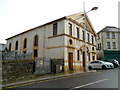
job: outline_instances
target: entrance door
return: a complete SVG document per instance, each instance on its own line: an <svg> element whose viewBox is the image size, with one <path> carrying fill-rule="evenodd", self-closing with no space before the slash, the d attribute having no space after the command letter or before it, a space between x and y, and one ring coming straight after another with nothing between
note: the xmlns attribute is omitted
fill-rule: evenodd
<svg viewBox="0 0 120 90"><path fill-rule="evenodd" d="M34 57L38 57L38 50L36 48L34 51Z"/></svg>
<svg viewBox="0 0 120 90"><path fill-rule="evenodd" d="M68 53L68 60L69 70L73 70L73 53Z"/></svg>
<svg viewBox="0 0 120 90"><path fill-rule="evenodd" d="M85 52L83 50L83 63L82 61L83 65L83 68L85 68Z"/></svg>

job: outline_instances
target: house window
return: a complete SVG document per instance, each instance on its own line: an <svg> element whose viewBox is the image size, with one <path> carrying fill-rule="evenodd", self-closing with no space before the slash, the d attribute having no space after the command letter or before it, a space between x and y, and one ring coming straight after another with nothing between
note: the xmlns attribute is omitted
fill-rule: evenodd
<svg viewBox="0 0 120 90"><path fill-rule="evenodd" d="M109 39L110 39L110 35L108 31L106 34L106 38Z"/></svg>
<svg viewBox="0 0 120 90"><path fill-rule="evenodd" d="M16 41L15 46L15 50L18 50L18 41Z"/></svg>
<svg viewBox="0 0 120 90"><path fill-rule="evenodd" d="M112 33L112 39L115 39L115 33Z"/></svg>
<svg viewBox="0 0 120 90"><path fill-rule="evenodd" d="M112 48L110 46L110 42L107 42L107 49L108 49Z"/></svg>
<svg viewBox="0 0 120 90"><path fill-rule="evenodd" d="M101 42L99 46L100 48L101 50Z"/></svg>
<svg viewBox="0 0 120 90"><path fill-rule="evenodd" d="M92 51L94 51L94 47L92 47Z"/></svg>
<svg viewBox="0 0 120 90"><path fill-rule="evenodd" d="M57 23L53 24L53 36L56 35L57 35Z"/></svg>
<svg viewBox="0 0 120 90"><path fill-rule="evenodd" d="M92 35L92 44L94 44L94 37Z"/></svg>
<svg viewBox="0 0 120 90"><path fill-rule="evenodd" d="M98 33L98 41L100 38L100 33Z"/></svg>
<svg viewBox="0 0 120 90"><path fill-rule="evenodd" d="M34 38L34 46L38 46L38 37L37 34Z"/></svg>
<svg viewBox="0 0 120 90"><path fill-rule="evenodd" d="M80 60L79 55L79 50L77 50L77 60Z"/></svg>
<svg viewBox="0 0 120 90"><path fill-rule="evenodd" d="M23 48L27 48L27 39L24 39L24 41Z"/></svg>
<svg viewBox="0 0 120 90"><path fill-rule="evenodd" d="M85 39L85 33L86 32L82 31L83 32L82 36L84 37L82 37L84 41Z"/></svg>
<svg viewBox="0 0 120 90"><path fill-rule="evenodd" d="M116 44L117 43L113 42L113 49L116 49Z"/></svg>
<svg viewBox="0 0 120 90"><path fill-rule="evenodd" d="M9 51L11 51L11 42L9 45Z"/></svg>
<svg viewBox="0 0 120 90"><path fill-rule="evenodd" d="M98 43L98 45L98 50L100 47Z"/></svg>
<svg viewBox="0 0 120 90"><path fill-rule="evenodd" d="M79 29L80 28L76 27L77 31L77 38L79 38Z"/></svg>
<svg viewBox="0 0 120 90"><path fill-rule="evenodd" d="M69 35L73 36L72 35L72 25L73 24L69 23Z"/></svg>
<svg viewBox="0 0 120 90"><path fill-rule="evenodd" d="M90 41L89 32L88 34L87 32L87 37L89 43Z"/></svg>

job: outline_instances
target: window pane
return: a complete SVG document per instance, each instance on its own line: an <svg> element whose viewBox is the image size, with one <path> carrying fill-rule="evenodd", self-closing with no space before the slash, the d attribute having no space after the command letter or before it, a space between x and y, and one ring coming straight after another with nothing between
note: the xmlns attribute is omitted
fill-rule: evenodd
<svg viewBox="0 0 120 90"><path fill-rule="evenodd" d="M106 36L107 37L105 38L110 39L110 35L107 31Z"/></svg>
<svg viewBox="0 0 120 90"><path fill-rule="evenodd" d="M36 35L34 39L34 46L38 46L38 36Z"/></svg>
<svg viewBox="0 0 120 90"><path fill-rule="evenodd" d="M16 41L15 48L15 50L18 50L18 41Z"/></svg>
<svg viewBox="0 0 120 90"><path fill-rule="evenodd" d="M72 25L73 24L69 23L69 35L73 36L72 35Z"/></svg>
<svg viewBox="0 0 120 90"><path fill-rule="evenodd" d="M115 33L112 33L112 39L115 39Z"/></svg>
<svg viewBox="0 0 120 90"><path fill-rule="evenodd" d="M90 40L89 33L87 33L88 42L90 42Z"/></svg>
<svg viewBox="0 0 120 90"><path fill-rule="evenodd" d="M85 40L85 34L83 30L83 34L82 37L83 35L83 40Z"/></svg>
<svg viewBox="0 0 120 90"><path fill-rule="evenodd" d="M92 35L92 44L94 44L94 37Z"/></svg>
<svg viewBox="0 0 120 90"><path fill-rule="evenodd" d="M77 26L76 30L77 28L77 38L79 38L79 28Z"/></svg>
<svg viewBox="0 0 120 90"><path fill-rule="evenodd" d="M56 23L54 24L53 25L53 35L57 35L57 23Z"/></svg>
<svg viewBox="0 0 120 90"><path fill-rule="evenodd" d="M110 46L110 42L107 42L107 48L110 49L111 47Z"/></svg>
<svg viewBox="0 0 120 90"><path fill-rule="evenodd" d="M24 48L27 48L27 39L24 39Z"/></svg>
<svg viewBox="0 0 120 90"><path fill-rule="evenodd" d="M116 44L117 43L113 42L113 49L116 49Z"/></svg>

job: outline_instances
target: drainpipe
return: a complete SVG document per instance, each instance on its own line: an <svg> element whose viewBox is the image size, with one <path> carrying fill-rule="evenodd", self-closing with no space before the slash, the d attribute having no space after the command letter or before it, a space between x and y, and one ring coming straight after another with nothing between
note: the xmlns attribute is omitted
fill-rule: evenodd
<svg viewBox="0 0 120 90"><path fill-rule="evenodd" d="M43 36L44 34L43 41L43 61L45 58L45 34L46 36L45 31L45 26L44 28L44 32Z"/></svg>
<svg viewBox="0 0 120 90"><path fill-rule="evenodd" d="M102 49L103 55L102 59L104 59L104 47L103 42L104 44L103 39L103 32L101 32L101 36L102 42Z"/></svg>

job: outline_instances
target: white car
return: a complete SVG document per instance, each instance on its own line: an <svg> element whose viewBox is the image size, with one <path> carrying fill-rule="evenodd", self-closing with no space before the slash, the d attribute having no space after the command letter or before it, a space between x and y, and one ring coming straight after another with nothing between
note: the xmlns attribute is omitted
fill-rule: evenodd
<svg viewBox="0 0 120 90"><path fill-rule="evenodd" d="M114 65L112 63L98 60L97 60L90 62L90 64L88 66L89 69L101 69L114 68Z"/></svg>

